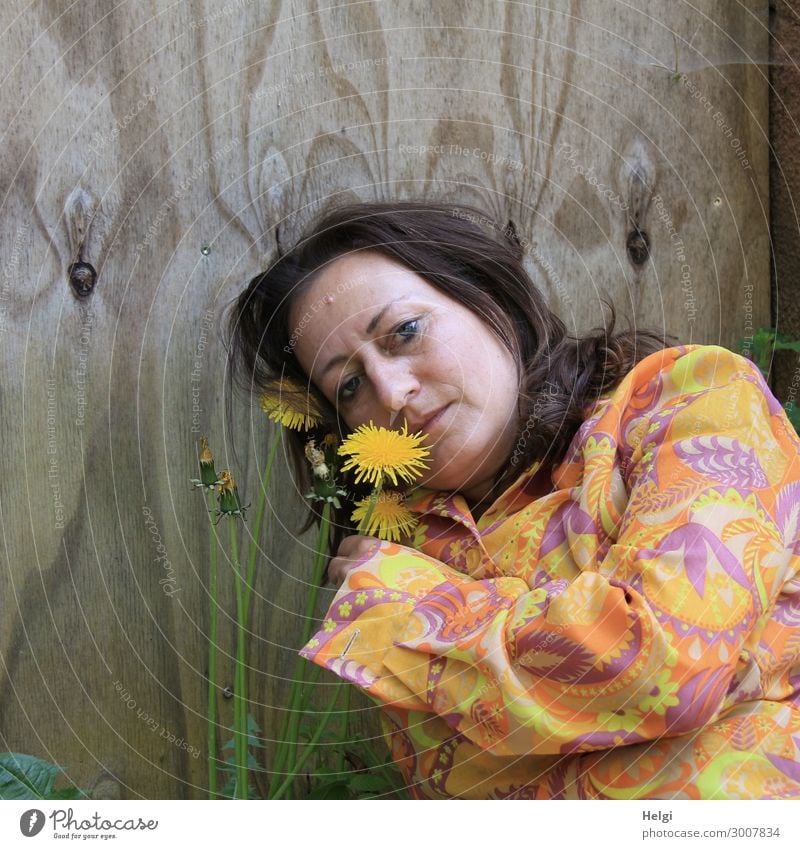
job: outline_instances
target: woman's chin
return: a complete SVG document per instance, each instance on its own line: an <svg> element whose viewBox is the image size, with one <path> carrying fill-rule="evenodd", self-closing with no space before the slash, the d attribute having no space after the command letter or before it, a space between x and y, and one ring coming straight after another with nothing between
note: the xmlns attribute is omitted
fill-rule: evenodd
<svg viewBox="0 0 800 849"><path fill-rule="evenodd" d="M475 484L466 474L457 474L455 470L447 469L448 470L435 471L421 478L417 483L424 487L449 492L460 492L471 489Z"/></svg>
<svg viewBox="0 0 800 849"><path fill-rule="evenodd" d="M453 490L458 488L451 485L452 481L449 475L439 472L434 472L426 474L416 481L415 485L421 486L426 488L444 490Z"/></svg>

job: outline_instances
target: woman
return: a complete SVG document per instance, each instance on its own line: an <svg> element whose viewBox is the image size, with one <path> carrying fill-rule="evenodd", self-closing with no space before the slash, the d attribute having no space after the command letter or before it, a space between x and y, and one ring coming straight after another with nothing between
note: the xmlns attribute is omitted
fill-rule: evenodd
<svg viewBox="0 0 800 849"><path fill-rule="evenodd" d="M473 208L409 202L345 206L325 216L241 296L232 317L233 370L260 388L280 376L300 383L345 433L367 422L425 433L431 448L430 468L406 502L420 522L405 546L355 534L339 540L328 573L340 588L320 629L301 654L364 689L383 704L382 723L394 756L415 796L425 798L800 798L800 578L798 438L758 371L745 359L718 346L665 346L653 332L600 333L578 340L569 337L526 275L514 232L498 232Z"/></svg>

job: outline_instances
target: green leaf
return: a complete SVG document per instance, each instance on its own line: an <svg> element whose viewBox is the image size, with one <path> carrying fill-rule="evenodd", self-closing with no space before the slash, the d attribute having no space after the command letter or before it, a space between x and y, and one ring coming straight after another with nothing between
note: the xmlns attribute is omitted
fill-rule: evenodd
<svg viewBox="0 0 800 849"><path fill-rule="evenodd" d="M335 776L337 780L341 780L340 776L341 774L336 770L323 766L321 766L308 776L314 781L317 781L321 779L329 780Z"/></svg>
<svg viewBox="0 0 800 849"><path fill-rule="evenodd" d="M321 749L324 743L330 745L334 744L341 744L341 735L336 733L326 730L317 738L317 744ZM298 734L298 742L304 744L304 745L309 743L312 737L312 735L308 733Z"/></svg>
<svg viewBox="0 0 800 849"><path fill-rule="evenodd" d="M349 779L349 784L353 791L360 793L364 792L371 793L379 793L392 790L392 788L383 778L366 773L352 775Z"/></svg>
<svg viewBox="0 0 800 849"><path fill-rule="evenodd" d="M55 798L54 784L57 776L64 771L60 767L30 755L6 752L0 754L0 799L6 800L39 799Z"/></svg>
<svg viewBox="0 0 800 849"><path fill-rule="evenodd" d="M344 800L353 798L351 793L349 792L348 781L340 779L324 783L313 790L304 798L311 799L327 799Z"/></svg>
<svg viewBox="0 0 800 849"><path fill-rule="evenodd" d="M232 799L235 791L236 783L235 776L231 776L218 791L218 795L222 797Z"/></svg>
<svg viewBox="0 0 800 849"><path fill-rule="evenodd" d="M217 792L221 798L236 799L237 778L234 774ZM250 782L248 782L248 795L250 799L256 799L260 798L258 791L254 785Z"/></svg>
<svg viewBox="0 0 800 849"><path fill-rule="evenodd" d="M259 739L257 735L261 734L261 729L251 714L248 714L248 725L246 738L248 747L264 749L267 746ZM235 749L235 738L232 737L223 744L222 750ZM235 728L231 726L226 726L227 730L234 734Z"/></svg>
<svg viewBox="0 0 800 849"><path fill-rule="evenodd" d="M256 771L261 772L265 771L258 760L255 757L248 749L247 754L247 766L250 771Z"/></svg>
<svg viewBox="0 0 800 849"><path fill-rule="evenodd" d="M266 748L266 745L259 738L262 732L262 730L252 715L248 713L247 720L247 736L248 746L256 748Z"/></svg>
<svg viewBox="0 0 800 849"><path fill-rule="evenodd" d="M776 350L789 350L797 352L800 352L800 341L790 341L787 339L780 341L776 342L775 346L774 346Z"/></svg>
<svg viewBox="0 0 800 849"><path fill-rule="evenodd" d="M88 797L87 793L77 788L72 787L57 791L55 791L48 796L48 800L72 800L87 799Z"/></svg>

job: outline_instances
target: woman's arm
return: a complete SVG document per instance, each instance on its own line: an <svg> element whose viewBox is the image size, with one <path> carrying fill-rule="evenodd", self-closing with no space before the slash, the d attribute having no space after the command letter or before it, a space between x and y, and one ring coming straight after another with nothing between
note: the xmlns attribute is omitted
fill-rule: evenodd
<svg viewBox="0 0 800 849"><path fill-rule="evenodd" d="M663 393L637 432L643 435L623 473L629 500L618 535L603 560L571 581L551 580L533 588L516 576L477 581L411 549L383 542L349 573L320 631L302 653L392 705L439 714L459 734L497 755L543 755L595 750L685 733L715 719L739 684L736 673L751 668L774 600L790 571L797 570L797 533L790 516L798 477L798 441L791 435L783 413L752 366L722 348L695 351L695 363L682 362L684 392ZM712 351L719 379L702 373Z"/></svg>

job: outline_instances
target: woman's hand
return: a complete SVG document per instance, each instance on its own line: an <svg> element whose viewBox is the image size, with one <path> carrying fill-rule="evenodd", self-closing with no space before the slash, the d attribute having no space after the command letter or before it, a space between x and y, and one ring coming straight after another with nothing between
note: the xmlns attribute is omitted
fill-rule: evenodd
<svg viewBox="0 0 800 849"><path fill-rule="evenodd" d="M373 536L353 535L345 538L340 544L336 556L332 558L328 566L328 579L338 588L342 586L349 571L354 568L359 561L363 559L370 550L381 544L381 540Z"/></svg>

